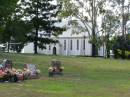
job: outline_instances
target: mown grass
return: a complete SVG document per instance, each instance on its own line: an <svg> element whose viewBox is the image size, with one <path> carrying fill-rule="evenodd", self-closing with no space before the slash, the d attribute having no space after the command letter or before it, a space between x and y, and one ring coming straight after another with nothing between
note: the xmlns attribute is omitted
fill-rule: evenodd
<svg viewBox="0 0 130 97"><path fill-rule="evenodd" d="M23 64L30 63L36 64L37 66L41 71L41 75L40 79L30 80L25 81L21 83L0 83L0 97L130 97L130 61L126 60L122 60L106 59L98 58L80 57L76 57L70 56L72 57L56 56L37 55L25 54L0 54L0 59L8 58L13 60L14 66L14 67L18 68L22 68ZM51 78L48 77L48 70L49 64L52 59L55 59L60 60L65 68L63 77L58 77L58 76Z"/></svg>

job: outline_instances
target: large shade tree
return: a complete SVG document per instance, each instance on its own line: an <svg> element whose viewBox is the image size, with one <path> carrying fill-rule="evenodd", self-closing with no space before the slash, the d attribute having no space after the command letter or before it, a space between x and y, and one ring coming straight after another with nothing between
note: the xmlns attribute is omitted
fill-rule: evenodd
<svg viewBox="0 0 130 97"><path fill-rule="evenodd" d="M15 14L15 10L17 6L17 4L19 0L0 0L0 43L4 43L9 42L12 35L12 34L11 30L8 29L12 28L9 26L12 26L11 22L13 18L13 14ZM19 35L17 34L19 33L15 34L13 35Z"/></svg>
<svg viewBox="0 0 130 97"><path fill-rule="evenodd" d="M106 0L59 0L63 2L63 6L61 14L62 17L74 17L79 21L75 22L76 21L70 23L75 26L73 26L74 29L78 29L77 33L78 32L87 32L91 43L92 45L92 56L96 56L97 54L97 49L98 45L97 44L97 40L100 35L99 32L101 32L98 25L99 25L98 22L100 21L98 21L100 14L104 13L104 4ZM80 23L77 22L81 21L80 22ZM75 31L76 33L76 30Z"/></svg>
<svg viewBox="0 0 130 97"><path fill-rule="evenodd" d="M16 7L18 0L0 0L0 25L3 25L4 21L6 21L6 18L10 15L12 14Z"/></svg>
<svg viewBox="0 0 130 97"><path fill-rule="evenodd" d="M42 33L47 35L50 36L51 34L56 35L60 34L62 32L63 28L56 26L56 22L57 23L62 21L57 18L57 17L59 10L60 12L61 5L58 3L53 1L57 1L55 0L21 0L20 6L21 4L21 9L23 10L23 14L24 14L23 20L29 23L31 28L31 30L28 34L27 36L28 40L29 41L34 43L34 52L35 54L39 53L37 51L37 47L42 48L46 47L43 45L51 43L55 43L56 41L48 37L39 37L39 32L43 32Z"/></svg>
<svg viewBox="0 0 130 97"><path fill-rule="evenodd" d="M27 35L30 30L30 27L28 23L24 21L20 20L22 19L18 19L14 17L12 18L8 18L8 20L5 24L5 27L3 31L2 30L2 35L0 36L2 36L0 41L3 43L6 43L7 45L7 50L9 53L9 49L12 48L12 50L19 52L20 52L23 47L26 42L27 44ZM11 47L17 47L18 46L21 48L17 49Z"/></svg>
<svg viewBox="0 0 130 97"><path fill-rule="evenodd" d="M109 58L110 56L110 50L112 50L113 42L111 41L115 35L116 36L120 34L119 33L121 28L121 20L120 22L121 18L120 15L119 2L118 2L115 0L107 0L105 5L104 6L105 11L102 15L102 38L101 36L102 44L103 44L105 49L104 50L104 56L105 58Z"/></svg>
<svg viewBox="0 0 130 97"><path fill-rule="evenodd" d="M0 38L3 36L1 36L3 31L5 28L6 22L8 21L8 17L10 17L14 11L16 7L18 0L0 0L0 31L1 35L0 33Z"/></svg>
<svg viewBox="0 0 130 97"><path fill-rule="evenodd" d="M118 30L120 27L120 23L119 19L116 15L115 16L111 10L107 10L104 15L103 17L102 24L102 38L101 36L102 44L103 44L105 48L104 55L105 58L109 58L110 56L110 50L111 50L113 45L111 41L111 40L113 37L118 35Z"/></svg>
<svg viewBox="0 0 130 97"><path fill-rule="evenodd" d="M128 18L128 13L126 13L128 8L125 4L127 0L61 0L59 1L63 1L64 7L63 5L63 10L61 14L62 17L75 17L79 20L77 21L81 21L83 26L82 26L78 23L75 25L75 24L73 21L72 23L78 31L79 32L88 32L89 37L90 41L92 44L92 56L95 56L96 54L96 47L100 47L103 44L105 44L106 48L109 48L105 51L107 51L107 55L109 58L109 49L110 51L108 44L109 44L109 40L113 35L117 34L117 33L118 28L121 31L118 31L119 32L118 35L122 35L120 34L122 33L123 37L124 41L125 41L125 26L127 22ZM125 50L122 49L122 54L124 55ZM101 25L97 22L102 22L102 26L98 26ZM101 21L98 21L98 19L101 19ZM102 17L102 19L100 18L98 17ZM80 28L81 31L79 31ZM73 7L70 7L71 6Z"/></svg>

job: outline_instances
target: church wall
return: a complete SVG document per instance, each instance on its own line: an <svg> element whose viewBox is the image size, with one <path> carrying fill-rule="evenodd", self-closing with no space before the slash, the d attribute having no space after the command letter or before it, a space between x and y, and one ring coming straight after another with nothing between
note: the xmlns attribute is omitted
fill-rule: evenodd
<svg viewBox="0 0 130 97"><path fill-rule="evenodd" d="M60 53L59 44L58 43L56 44L46 44L46 49L42 49L38 48L38 53L43 54L49 55L53 55L53 50L55 46L56 48L56 54L59 55Z"/></svg>
<svg viewBox="0 0 130 97"><path fill-rule="evenodd" d="M98 55L101 56L105 56L105 47L101 46L98 50Z"/></svg>
<svg viewBox="0 0 130 97"><path fill-rule="evenodd" d="M34 44L32 43L27 43L22 50L21 53L34 53L34 49L32 48L34 48Z"/></svg>
<svg viewBox="0 0 130 97"><path fill-rule="evenodd" d="M60 45L61 45L61 55L66 55L67 56L67 55L80 55L80 43L81 43L81 39L80 38L67 38L67 37L66 38L64 37L64 38L61 38L59 39ZM77 39L79 41L79 49L77 50ZM66 47L64 47L65 46L65 41L66 41ZM72 41L72 46L71 46L71 41ZM72 48L71 48L72 47Z"/></svg>
<svg viewBox="0 0 130 97"><path fill-rule="evenodd" d="M92 51L91 48L92 50L92 46L89 42L89 39L87 37L85 40L85 55L90 56L92 55Z"/></svg>
<svg viewBox="0 0 130 97"><path fill-rule="evenodd" d="M70 55L82 55L91 56L92 52L91 54L92 50L91 52L92 45L88 42L90 40L86 37L87 38L79 37L60 37L62 38L58 38L59 42L60 43L52 44L48 44L46 45L46 49L42 49L44 50L38 48L38 53L40 54L53 55L53 48L56 47L56 54L59 55L69 56ZM28 43L23 49L21 53L34 53L33 48L33 43ZM103 56L103 47L101 47L98 52L99 54L99 56ZM79 47L77 50L77 39L79 42ZM65 42L66 40L66 46L64 49ZM84 39L85 41L85 49L84 46ZM72 42L72 49L71 46L71 40Z"/></svg>
<svg viewBox="0 0 130 97"><path fill-rule="evenodd" d="M61 55L86 55L90 56L91 54L91 45L92 44L88 43L88 38L85 38L85 48L83 43L84 41L83 37L67 37L69 38L65 37L64 38L60 38L59 40L61 45ZM66 50L64 50L64 41L66 41ZM78 44L78 48L77 45L77 40L79 42ZM71 46L71 40L72 42L72 49Z"/></svg>

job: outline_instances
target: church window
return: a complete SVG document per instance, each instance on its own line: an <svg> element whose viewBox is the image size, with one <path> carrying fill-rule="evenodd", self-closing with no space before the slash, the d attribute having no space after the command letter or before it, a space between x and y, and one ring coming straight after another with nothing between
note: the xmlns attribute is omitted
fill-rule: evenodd
<svg viewBox="0 0 130 97"><path fill-rule="evenodd" d="M66 40L64 40L64 50L66 50Z"/></svg>
<svg viewBox="0 0 130 97"><path fill-rule="evenodd" d="M74 49L73 48L73 41L71 39L70 44L70 50Z"/></svg>
<svg viewBox="0 0 130 97"><path fill-rule="evenodd" d="M77 50L79 50L79 40L77 40Z"/></svg>
<svg viewBox="0 0 130 97"><path fill-rule="evenodd" d="M85 51L85 38L83 41L83 48Z"/></svg>

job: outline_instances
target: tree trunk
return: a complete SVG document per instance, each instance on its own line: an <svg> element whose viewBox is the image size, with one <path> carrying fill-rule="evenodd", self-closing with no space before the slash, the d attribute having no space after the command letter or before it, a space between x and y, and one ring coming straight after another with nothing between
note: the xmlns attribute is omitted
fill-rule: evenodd
<svg viewBox="0 0 130 97"><path fill-rule="evenodd" d="M34 54L38 54L37 49L37 41L35 41L34 44Z"/></svg>
<svg viewBox="0 0 130 97"><path fill-rule="evenodd" d="M96 47L94 43L92 43L92 57L95 57L97 53Z"/></svg>
<svg viewBox="0 0 130 97"><path fill-rule="evenodd" d="M122 49L122 56L121 54L122 59L125 59L125 49Z"/></svg>
<svg viewBox="0 0 130 97"><path fill-rule="evenodd" d="M7 51L9 54L10 48L10 42L7 42Z"/></svg>
<svg viewBox="0 0 130 97"><path fill-rule="evenodd" d="M97 54L97 49L95 43L93 41L92 46L92 57L95 57ZM92 36L94 40L95 37L95 24L91 25L93 26L92 31Z"/></svg>
<svg viewBox="0 0 130 97"><path fill-rule="evenodd" d="M11 40L11 35L9 34L10 35L9 38L8 42L7 43L7 51L9 54L10 50L10 46Z"/></svg>
<svg viewBox="0 0 130 97"><path fill-rule="evenodd" d="M36 28L35 37L34 41L35 39L34 44L34 54L38 54L37 50L38 44L38 27L39 29L38 22L38 8L39 7L37 7L36 8L36 17L37 21L36 22ZM38 6L38 1L37 0L37 5Z"/></svg>
<svg viewBox="0 0 130 97"><path fill-rule="evenodd" d="M106 45L107 57L108 58L110 58L110 44L109 46L110 42L109 37L110 37L109 32L107 36L106 39L107 37ZM110 24L111 26L111 21Z"/></svg>
<svg viewBox="0 0 130 97"><path fill-rule="evenodd" d="M38 44L38 29L36 28L35 38L34 45L34 54L38 54L37 50Z"/></svg>
<svg viewBox="0 0 130 97"><path fill-rule="evenodd" d="M125 16L124 11L124 0L122 0L122 32L123 40L122 44L123 42L122 46L123 44L122 52L121 56L123 60L125 57L125 21L124 14Z"/></svg>
<svg viewBox="0 0 130 97"><path fill-rule="evenodd" d="M95 5L95 0L92 0L92 38L94 39L96 35L95 34L96 23L95 10L96 12ZM95 57L97 55L97 51L95 43L92 43L92 57Z"/></svg>
<svg viewBox="0 0 130 97"><path fill-rule="evenodd" d="M110 49L108 47L107 52L107 58L110 58Z"/></svg>

